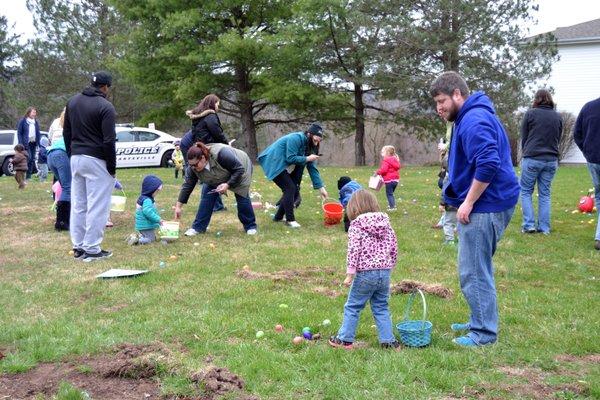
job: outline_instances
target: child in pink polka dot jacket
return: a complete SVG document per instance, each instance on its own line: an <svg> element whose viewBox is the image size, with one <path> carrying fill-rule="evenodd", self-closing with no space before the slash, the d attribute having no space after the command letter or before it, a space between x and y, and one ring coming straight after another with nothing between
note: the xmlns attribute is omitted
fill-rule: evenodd
<svg viewBox="0 0 600 400"><path fill-rule="evenodd" d="M390 224L388 215L381 212L375 196L369 192L361 189L353 194L347 206L346 211L351 222L348 235L347 274L344 284L351 287L344 309L344 313L342 325L336 336L330 337L329 342L330 346L352 349L359 316L369 300L378 331L379 341L382 347L400 351L400 345L394 335L388 306L391 270L395 267L397 256L397 242L395 233Z"/></svg>

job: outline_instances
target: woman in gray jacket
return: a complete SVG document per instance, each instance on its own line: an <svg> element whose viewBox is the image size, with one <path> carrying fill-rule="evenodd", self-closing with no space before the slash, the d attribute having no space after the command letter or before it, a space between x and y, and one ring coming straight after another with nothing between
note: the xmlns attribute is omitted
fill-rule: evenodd
<svg viewBox="0 0 600 400"><path fill-rule="evenodd" d="M536 92L532 107L525 113L521 127L522 161L521 165L522 169L520 181L523 218L522 233L533 233L540 232L548 236L551 229L550 219L551 203L551 184L558 167L559 147L563 124L560 114L555 111L555 105L549 90L541 89ZM538 219L536 222L532 199L533 190L536 182L538 186Z"/></svg>

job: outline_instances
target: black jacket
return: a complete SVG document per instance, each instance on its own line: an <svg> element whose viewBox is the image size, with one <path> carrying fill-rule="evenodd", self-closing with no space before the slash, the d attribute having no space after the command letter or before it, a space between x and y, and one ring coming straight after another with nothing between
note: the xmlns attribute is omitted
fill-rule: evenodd
<svg viewBox="0 0 600 400"><path fill-rule="evenodd" d="M563 123L560 114L551 107L546 105L541 105L538 107L529 109L525 114L521 126L521 134L522 156L528 158L532 158L547 161L553 161L558 159L559 155L559 144L562 133Z"/></svg>
<svg viewBox="0 0 600 400"><path fill-rule="evenodd" d="M108 173L114 176L116 167L116 157L115 144L116 140L115 125L115 110L113 106L99 89L94 87L88 87L81 93L76 95L69 100L66 107L63 131L66 150L69 156L76 155L86 155L105 160Z"/></svg>
<svg viewBox="0 0 600 400"><path fill-rule="evenodd" d="M600 164L600 97L585 104L581 110L577 118L574 130L574 141L582 152L588 163Z"/></svg>
<svg viewBox="0 0 600 400"><path fill-rule="evenodd" d="M219 117L213 110L207 110L200 114L194 114L188 113L188 115L192 120L192 131L194 142L198 142L199 141L205 144L218 143L228 144L228 139L223 133Z"/></svg>

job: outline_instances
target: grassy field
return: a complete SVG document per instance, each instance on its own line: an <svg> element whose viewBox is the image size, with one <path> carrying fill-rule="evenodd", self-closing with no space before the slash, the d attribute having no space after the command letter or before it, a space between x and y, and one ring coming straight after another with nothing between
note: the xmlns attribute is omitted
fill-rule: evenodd
<svg viewBox="0 0 600 400"><path fill-rule="evenodd" d="M346 236L341 227L324 228L320 201L306 176L302 189L303 203L296 215L303 228L296 231L270 221L270 212L257 211L259 234L255 237L244 236L231 196L224 199L230 211L214 214L208 234L166 244L127 247L125 239L133 230L133 211L143 175L157 173L166 183L156 202L169 220L179 187L170 170L134 169L117 171L129 197L126 212L112 214L116 226L106 231L103 247L115 252L111 259L88 264L72 259L69 234L54 232L49 183L31 182L25 191L17 191L13 177L0 177L0 398L20 398L10 384L28 385L26 377L47 363L76 365L80 375L94 376L93 359L115 352L117 344L152 344L165 348L149 380L165 398L239 398L252 395L262 399L441 399L600 398L600 253L592 248L596 215L572 214L580 197L592 184L585 167L562 167L553 183L553 233L549 236L520 234L521 210L517 210L494 259L502 330L497 345L473 350L454 347L449 323L466 321L468 309L458 286L455 247L442 245L441 232L429 228L438 218L437 168L406 167L401 171L402 185L397 188L398 210L390 215L398 237L399 259L391 280L395 283L405 279L441 284L455 292L450 300L427 295L433 338L430 347L393 353L379 349L370 309L363 312L357 335L366 347L349 352L330 348L324 339L295 346L290 342L306 325L326 337L338 331L347 291L339 285L345 274ZM226 368L245 382L242 392L213 391L193 377L196 371L206 371L209 365ZM84 390L93 398L116 398L66 378L46 385L45 391L24 398L86 398ZM321 168L330 195L337 196L336 182L339 175L349 175L366 185L371 168ZM150 273L134 279L98 280L94 276L110 268L150 269ZM277 200L279 190L256 169L253 189L272 204ZM394 323L401 320L407 295L392 295L390 303ZM198 203L198 190L184 210L183 229L191 225ZM377 193L381 205L385 207L385 193ZM273 331L276 324L284 325L284 333ZM255 338L258 330L266 332L262 339ZM330 318L331 326L320 324Z"/></svg>

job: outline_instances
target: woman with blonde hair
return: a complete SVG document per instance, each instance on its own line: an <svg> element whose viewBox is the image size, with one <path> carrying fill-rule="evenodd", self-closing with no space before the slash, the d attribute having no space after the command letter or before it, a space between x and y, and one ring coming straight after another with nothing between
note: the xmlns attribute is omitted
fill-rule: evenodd
<svg viewBox="0 0 600 400"><path fill-rule="evenodd" d="M48 168L53 172L54 176L60 183L62 190L60 197L56 201L56 215L55 230L69 230L70 220L71 198L71 172L70 161L66 151L65 142L63 136L63 129L65 109L62 110L60 117L54 120L49 130L49 134L51 141L51 145L47 150L47 158Z"/></svg>
<svg viewBox="0 0 600 400"><path fill-rule="evenodd" d="M401 167L400 161L398 156L396 153L394 146L387 145L382 147L381 154L382 160L379 168L376 172L376 174L381 176L385 185L388 204L388 211L392 211L396 210L394 194L396 188L400 180L399 171Z"/></svg>

